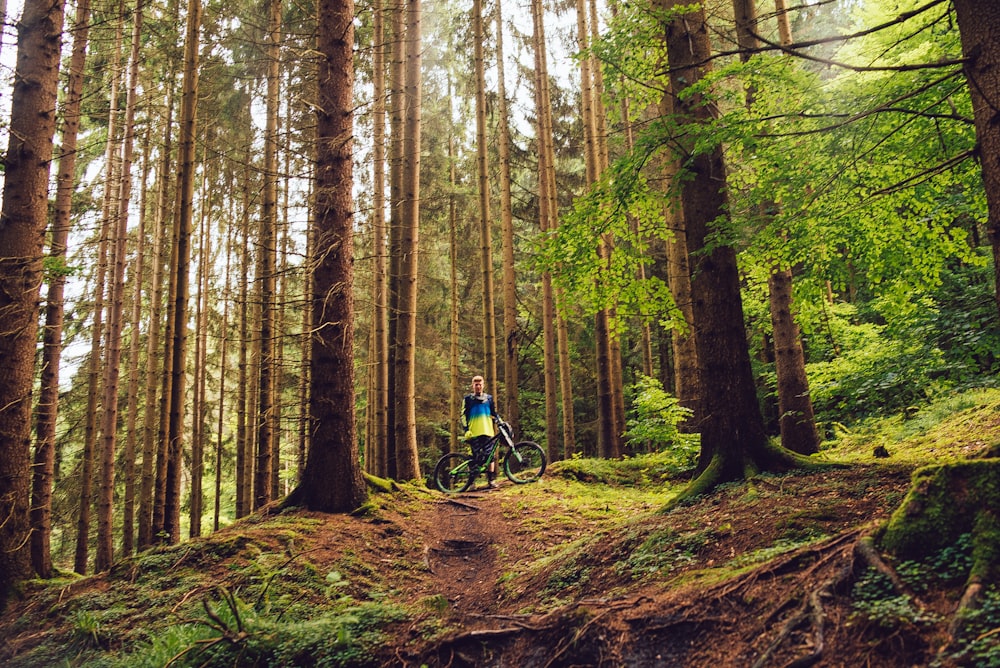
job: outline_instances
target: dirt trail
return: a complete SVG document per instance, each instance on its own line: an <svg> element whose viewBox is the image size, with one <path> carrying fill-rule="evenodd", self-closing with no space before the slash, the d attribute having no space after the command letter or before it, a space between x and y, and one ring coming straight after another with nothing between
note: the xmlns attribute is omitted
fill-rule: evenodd
<svg viewBox="0 0 1000 668"><path fill-rule="evenodd" d="M427 565L433 576L432 583L435 590L428 594L439 594L447 598L450 608L459 615L488 614L496 610L498 595L496 585L499 574L497 547L501 539L497 534L497 528L503 521L499 500L486 490L440 500L427 527L425 552Z"/></svg>

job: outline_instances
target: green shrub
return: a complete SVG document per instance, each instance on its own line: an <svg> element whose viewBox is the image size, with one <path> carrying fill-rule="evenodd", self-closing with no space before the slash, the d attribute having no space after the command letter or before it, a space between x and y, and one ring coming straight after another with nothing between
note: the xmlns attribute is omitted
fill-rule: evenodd
<svg viewBox="0 0 1000 668"><path fill-rule="evenodd" d="M692 415L692 411L680 405L677 399L662 388L659 380L640 375L635 385L631 387L632 405L627 419L625 437L627 445L633 453L673 449L697 456L697 444L680 432L679 425Z"/></svg>

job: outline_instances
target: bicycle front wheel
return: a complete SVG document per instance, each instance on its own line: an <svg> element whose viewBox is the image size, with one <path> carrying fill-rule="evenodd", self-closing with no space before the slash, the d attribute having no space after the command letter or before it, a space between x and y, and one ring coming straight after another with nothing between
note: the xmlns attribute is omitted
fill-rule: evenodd
<svg viewBox="0 0 1000 668"><path fill-rule="evenodd" d="M546 455L538 444L528 441L516 443L507 453L503 462L504 472L508 479L517 484L532 482L540 478L546 468Z"/></svg>
<svg viewBox="0 0 1000 668"><path fill-rule="evenodd" d="M435 486L441 491L447 493L457 493L466 491L472 484L475 476L473 472L472 459L469 455L461 453L450 453L443 456L436 464L433 477Z"/></svg>

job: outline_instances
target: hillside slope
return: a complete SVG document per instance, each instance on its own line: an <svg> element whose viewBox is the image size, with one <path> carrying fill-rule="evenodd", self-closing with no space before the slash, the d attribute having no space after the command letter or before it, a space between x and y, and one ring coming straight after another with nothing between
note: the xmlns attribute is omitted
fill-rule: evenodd
<svg viewBox="0 0 1000 668"><path fill-rule="evenodd" d="M23 600L7 609L0 620L0 663L6 666L95 665L148 665L553 666L859 666L998 665L999 599L987 597L979 636L941 652L963 584L964 546L926 565L893 565L908 577L903 596L870 567L879 563L861 539L886 519L904 496L915 461L895 457L818 474L759 477L667 513L658 512L681 480L668 478L655 457L621 464L611 485L604 464L577 461L554 466L541 482L449 497L413 485L378 496L357 516L334 516L294 511L257 514L211 536L122 560L108 574L30 585ZM951 442L948 450L969 455L987 448L987 433L971 430L977 439ZM983 424L998 426L995 410Z"/></svg>

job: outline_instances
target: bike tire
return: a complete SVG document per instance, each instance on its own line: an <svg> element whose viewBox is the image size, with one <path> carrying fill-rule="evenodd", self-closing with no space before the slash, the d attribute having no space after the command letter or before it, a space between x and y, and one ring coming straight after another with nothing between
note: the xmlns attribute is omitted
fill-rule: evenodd
<svg viewBox="0 0 1000 668"><path fill-rule="evenodd" d="M514 445L507 453L504 458L503 465L504 472L507 478L516 484L524 484L538 480L544 472L547 461L545 453L538 444L528 441L522 441Z"/></svg>
<svg viewBox="0 0 1000 668"><path fill-rule="evenodd" d="M433 477L435 487L439 490L446 493L458 493L466 491L472 484L476 475L471 464L472 460L471 456L461 453L448 453L439 459L435 466Z"/></svg>

